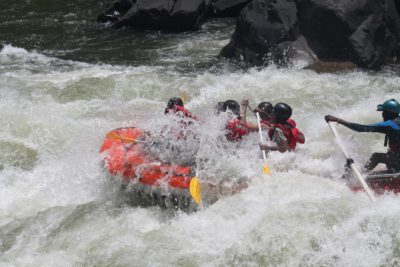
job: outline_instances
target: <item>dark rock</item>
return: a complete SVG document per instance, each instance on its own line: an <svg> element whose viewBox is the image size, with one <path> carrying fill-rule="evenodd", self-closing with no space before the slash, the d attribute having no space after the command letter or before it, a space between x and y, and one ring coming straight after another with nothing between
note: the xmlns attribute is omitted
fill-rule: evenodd
<svg viewBox="0 0 400 267"><path fill-rule="evenodd" d="M205 20L206 16L236 16L240 12L235 31L229 44L221 50L220 55L227 58L233 58L252 65L263 65L268 64L272 61L278 64L285 64L291 61L300 59L311 63L317 60L339 62L350 61L363 68L378 69L384 64L399 62L400 54L400 0L116 0L97 19L102 22L112 22L115 27L127 26L148 29L179 31L194 30L198 29Z"/></svg>
<svg viewBox="0 0 400 267"><path fill-rule="evenodd" d="M232 37L231 42L221 51L221 55L230 58L240 59L255 65L265 64L270 60L281 64L286 58L286 54L291 52L291 42L296 40L298 36L298 32L297 9L295 3L291 0L254 0L241 11L237 24L235 32Z"/></svg>
<svg viewBox="0 0 400 267"><path fill-rule="evenodd" d="M301 32L305 37L310 47L321 60L346 61L351 61L360 64L361 62L358 57L354 44L359 41L355 36L354 41L350 40L350 36L359 28L361 24L371 16L375 12L380 9L380 1L372 0L359 0L355 1L343 0L326 0L322 1L316 0L300 0L298 3L300 27ZM365 48L358 47L358 51Z"/></svg>
<svg viewBox="0 0 400 267"><path fill-rule="evenodd" d="M399 63L400 57L400 0L386 0L384 7L384 19L386 28L385 29L386 34L385 35L385 40L383 40L383 48L384 54L381 58L384 64Z"/></svg>
<svg viewBox="0 0 400 267"><path fill-rule="evenodd" d="M333 60L350 61L355 63L361 67L372 69L380 68L381 65L390 62L392 58L398 57L399 53L399 41L400 17L396 3L392 0L384 0L380 1L372 0L359 0L355 1L341 0L342 1L330 0L321 1L315 0L300 0L298 5L300 17L299 17L301 32L305 35L310 46L320 59L327 60Z"/></svg>
<svg viewBox="0 0 400 267"><path fill-rule="evenodd" d="M207 8L205 0L194 0L190 1L186 0L177 0L171 13L171 21L172 29L184 30L189 29L198 29L205 20L206 12Z"/></svg>
<svg viewBox="0 0 400 267"><path fill-rule="evenodd" d="M284 63L303 53L309 58L338 62L349 61L365 68L374 69L378 68L383 64L398 62L400 57L400 0L299 0L295 2L288 0L254 0L245 7L239 17L235 31L229 44L221 51L221 55L229 58L242 59L251 64L267 64L271 59L276 62ZM306 41L298 42L301 37Z"/></svg>
<svg viewBox="0 0 400 267"><path fill-rule="evenodd" d="M383 13L380 8L376 13L372 15L360 25L356 31L349 37L349 41L351 42L352 48L355 52L354 59L360 66L368 68L373 69L379 68L382 63L380 59L380 52L377 46L384 44L382 43L385 39L385 29L383 21Z"/></svg>
<svg viewBox="0 0 400 267"><path fill-rule="evenodd" d="M204 20L204 16L221 17L237 17L244 6L253 0L163 0L115 0L103 13L99 15L97 20L104 23L109 22L115 23L117 27L122 26L129 26L153 29L172 29L178 30L197 29ZM167 25L161 25L165 23Z"/></svg>
<svg viewBox="0 0 400 267"><path fill-rule="evenodd" d="M211 12L210 16L227 17L235 17L239 16L240 11L242 10L245 5L252 1L253 0L212 0L211 7Z"/></svg>
<svg viewBox="0 0 400 267"><path fill-rule="evenodd" d="M160 29L156 26L160 26L163 22L168 20L170 11L173 9L173 1L165 0L150 0L146 1L138 1L114 26L119 27L125 26L136 27L152 29Z"/></svg>
<svg viewBox="0 0 400 267"><path fill-rule="evenodd" d="M117 21L132 7L135 2L136 4L136 0L117 0L107 7L107 8L103 13L98 16L97 21L105 23L106 22L113 22Z"/></svg>
<svg viewBox="0 0 400 267"><path fill-rule="evenodd" d="M145 29L166 30L176 31L195 30L199 28L204 21L207 10L207 3L210 3L210 0L138 0L121 16L114 16L115 20L108 20L114 22L114 27L120 27L127 26Z"/></svg>

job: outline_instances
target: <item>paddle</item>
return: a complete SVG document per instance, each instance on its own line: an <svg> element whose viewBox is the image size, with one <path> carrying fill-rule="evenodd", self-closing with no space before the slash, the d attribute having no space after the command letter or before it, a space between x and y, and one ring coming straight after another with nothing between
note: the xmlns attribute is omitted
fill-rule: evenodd
<svg viewBox="0 0 400 267"><path fill-rule="evenodd" d="M198 182L197 176L193 176L190 182L189 189L189 191L194 201L198 204L200 204L201 200L201 186L199 180Z"/></svg>
<svg viewBox="0 0 400 267"><path fill-rule="evenodd" d="M263 145L264 142L261 127L261 121L260 116L258 112L256 112L257 119L258 125L259 130L260 140ZM264 174L270 174L270 170L267 164L266 163L266 154L265 150L262 150L264 162L263 171Z"/></svg>
<svg viewBox="0 0 400 267"><path fill-rule="evenodd" d="M186 91L183 91L180 96L180 98L181 98L183 103L185 104L187 96L187 95Z"/></svg>
<svg viewBox="0 0 400 267"><path fill-rule="evenodd" d="M336 139L336 141L339 147L350 164L350 166L353 172L361 184L371 201L375 201L376 199L373 193L365 181L360 172L353 162L349 155L345 149L335 125L333 122L328 122L329 126Z"/></svg>
<svg viewBox="0 0 400 267"><path fill-rule="evenodd" d="M148 143L145 141L143 141L130 138L124 137L121 136L114 132L110 132L106 134L106 137L109 138L114 139L118 139L131 142L138 143Z"/></svg>
<svg viewBox="0 0 400 267"><path fill-rule="evenodd" d="M190 181L189 188L190 195L197 204L200 204L201 200L201 185L197 178L197 173L196 176L192 177ZM186 91L183 91L180 96L180 99L181 97L183 103L185 104L187 96L187 95Z"/></svg>

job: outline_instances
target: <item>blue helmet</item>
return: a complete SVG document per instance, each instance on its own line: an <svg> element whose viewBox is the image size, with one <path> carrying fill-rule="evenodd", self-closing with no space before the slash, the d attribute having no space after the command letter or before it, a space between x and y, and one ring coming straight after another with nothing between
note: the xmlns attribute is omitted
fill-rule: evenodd
<svg viewBox="0 0 400 267"><path fill-rule="evenodd" d="M384 103L377 106L377 111L388 111L394 113L400 113L400 105L395 99L391 99L384 102Z"/></svg>

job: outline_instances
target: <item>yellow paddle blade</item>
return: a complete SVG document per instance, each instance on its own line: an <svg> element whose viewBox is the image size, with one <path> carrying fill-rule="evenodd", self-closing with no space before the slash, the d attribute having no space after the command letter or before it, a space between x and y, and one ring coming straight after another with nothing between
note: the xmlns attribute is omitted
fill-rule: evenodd
<svg viewBox="0 0 400 267"><path fill-rule="evenodd" d="M184 104L185 104L187 96L186 90L185 92L184 90L181 94L181 98Z"/></svg>
<svg viewBox="0 0 400 267"><path fill-rule="evenodd" d="M190 183L189 190L192 197L197 204L200 204L201 200L201 187L199 182L196 176L195 176L191 179Z"/></svg>
<svg viewBox="0 0 400 267"><path fill-rule="evenodd" d="M266 165L264 165L263 168L263 174L270 174L270 168Z"/></svg>
<svg viewBox="0 0 400 267"><path fill-rule="evenodd" d="M134 139L129 138L125 137L122 137L117 134L118 133L112 132L108 132L106 136L107 138L118 139L127 141L136 142L136 140Z"/></svg>

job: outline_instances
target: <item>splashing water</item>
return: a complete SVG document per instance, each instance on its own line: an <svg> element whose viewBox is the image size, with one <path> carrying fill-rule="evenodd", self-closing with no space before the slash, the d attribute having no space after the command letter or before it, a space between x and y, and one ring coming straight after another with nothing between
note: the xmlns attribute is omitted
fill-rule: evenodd
<svg viewBox="0 0 400 267"><path fill-rule="evenodd" d="M387 194L371 204L364 193L352 193L341 179L345 161L335 145L323 116L329 114L364 123L381 121L374 106L389 98L400 98L398 71L389 68L377 73L357 71L337 74L320 74L296 68L282 69L274 67L230 72L229 67L206 71L188 71L162 64L130 66L111 64L94 64L62 59L6 44L0 53L0 143L0 266L79 266L84 265L107 266L294 266L362 266L399 265L399 222L400 206L397 196ZM195 213L189 214L154 207L144 208L126 205L119 197L118 190L103 172L98 150L106 132L116 127L137 126L164 138L162 127L172 122L162 114L167 101L172 96L179 96L185 90L188 94L186 107L199 117L202 122L193 126L199 140L184 144L183 160L193 151L197 160L202 159L200 179L216 182L229 178L251 177L249 187L238 194L222 198L214 204ZM274 151L268 155L271 177L262 177L262 161L257 133L251 133L240 145L221 142L226 118L215 115L214 106L219 101L248 98L253 106L262 101L287 102L293 107L295 119L306 137L306 143L295 152L281 154ZM383 137L373 134L358 134L340 127L350 153L360 166L372 152L383 151ZM184 54L197 48L187 40L177 51ZM174 154L158 150L160 157L177 158Z"/></svg>

